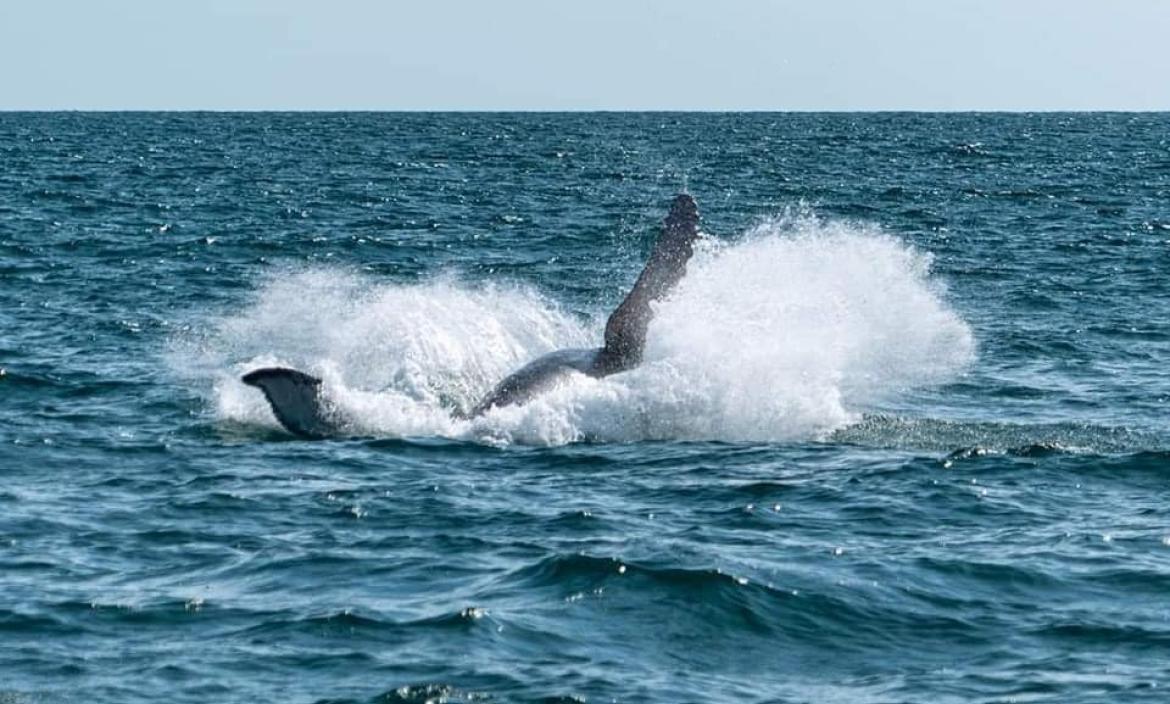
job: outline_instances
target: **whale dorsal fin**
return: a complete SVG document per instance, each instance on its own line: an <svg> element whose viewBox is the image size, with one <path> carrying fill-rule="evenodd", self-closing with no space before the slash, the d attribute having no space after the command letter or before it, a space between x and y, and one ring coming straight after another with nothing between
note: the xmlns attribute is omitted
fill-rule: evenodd
<svg viewBox="0 0 1170 704"><path fill-rule="evenodd" d="M329 436L337 431L337 425L331 418L321 393L322 380L294 369L272 367L258 369L245 374L241 379L244 383L262 390L275 416L282 426L290 432L301 437L318 438Z"/></svg>
<svg viewBox="0 0 1170 704"><path fill-rule="evenodd" d="M675 196L669 213L664 221L661 234L644 268L630 292L608 319L605 331L605 345L599 358L599 365L607 374L623 371L639 364L641 360L648 326L653 314L651 303L667 296L685 274L687 263L693 253L693 243L698 236L699 214L696 201L686 193Z"/></svg>

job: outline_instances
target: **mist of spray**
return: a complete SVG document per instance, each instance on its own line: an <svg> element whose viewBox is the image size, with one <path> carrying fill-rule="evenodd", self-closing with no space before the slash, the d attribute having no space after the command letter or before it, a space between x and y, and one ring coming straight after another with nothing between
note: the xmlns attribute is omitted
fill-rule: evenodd
<svg viewBox="0 0 1170 704"><path fill-rule="evenodd" d="M930 258L894 238L864 227L799 215L764 222L731 245L706 238L691 261L686 277L671 297L657 305L642 367L600 380L574 374L555 389L525 405L496 409L471 422L451 419L450 407L468 408L505 375L527 361L558 348L599 346L606 311L594 311L588 320L570 314L529 288L471 284L450 278L410 285L382 283L350 272L326 269L282 273L263 283L252 306L215 322L197 344L178 345L175 362L204 382L218 418L239 423L276 426L261 394L237 381L242 372L264 365L289 365L324 377L327 395L355 433L393 437L440 436L494 443L560 444L582 440L633 441L648 439L785 441L815 439L857 420L868 407L918 387L943 383L962 371L975 355L970 328L946 305L944 291L930 276Z"/></svg>

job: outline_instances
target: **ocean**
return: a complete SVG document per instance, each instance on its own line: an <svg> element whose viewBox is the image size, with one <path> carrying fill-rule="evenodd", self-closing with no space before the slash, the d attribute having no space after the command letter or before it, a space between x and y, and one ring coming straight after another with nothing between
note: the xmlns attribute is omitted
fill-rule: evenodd
<svg viewBox="0 0 1170 704"><path fill-rule="evenodd" d="M1166 702L1170 694L1170 114L856 114L0 113L0 702L640 702ZM606 317L638 275L672 196L683 190L698 199L705 233L680 287L656 307L642 367L604 379L575 378L526 405L498 409L472 421L452 420L510 370L554 348L599 346ZM343 437L314 441L290 437L241 374L264 365L289 365L319 375L353 424Z"/></svg>

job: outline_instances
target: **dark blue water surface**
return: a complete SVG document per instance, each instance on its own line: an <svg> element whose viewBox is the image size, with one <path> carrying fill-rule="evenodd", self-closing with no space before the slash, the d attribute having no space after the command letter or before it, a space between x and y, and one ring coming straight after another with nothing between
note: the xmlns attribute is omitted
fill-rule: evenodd
<svg viewBox="0 0 1170 704"><path fill-rule="evenodd" d="M0 124L0 702L1164 702L1170 693L1170 116L1117 114L967 115L891 114L4 114ZM651 334L651 363L626 377L570 387L532 407L500 412L470 427L447 420L444 407L471 404L501 370L560 344L595 344L600 323L636 275L671 195L684 187L697 197L714 244ZM240 371L278 361L330 374L360 429L353 437L304 442L282 433Z"/></svg>

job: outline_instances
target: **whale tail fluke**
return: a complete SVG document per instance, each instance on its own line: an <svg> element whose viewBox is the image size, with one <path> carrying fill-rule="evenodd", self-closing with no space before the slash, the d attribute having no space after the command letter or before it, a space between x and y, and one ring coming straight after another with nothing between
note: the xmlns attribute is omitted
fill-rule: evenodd
<svg viewBox="0 0 1170 704"><path fill-rule="evenodd" d="M259 388L264 394L273 412L280 424L293 434L308 438L320 438L334 434L337 430L337 423L332 419L322 394L322 380L308 374L289 368L270 367L253 370L240 378L245 384Z"/></svg>

